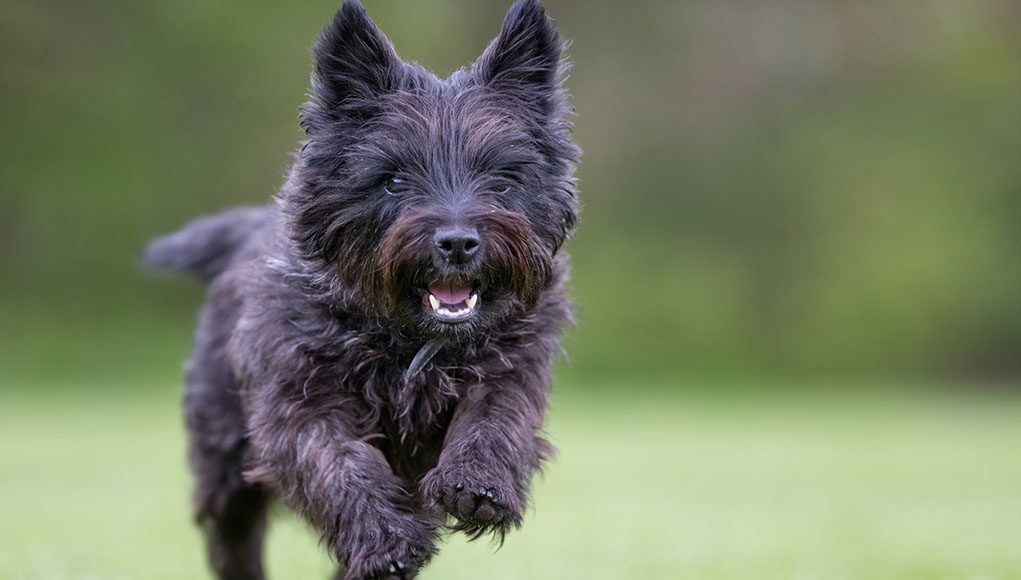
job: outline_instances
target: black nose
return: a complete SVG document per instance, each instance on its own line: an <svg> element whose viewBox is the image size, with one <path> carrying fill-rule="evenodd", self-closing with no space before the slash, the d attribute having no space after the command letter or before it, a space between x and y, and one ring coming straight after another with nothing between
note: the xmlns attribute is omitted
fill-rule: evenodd
<svg viewBox="0 0 1021 580"><path fill-rule="evenodd" d="M481 240L477 231L473 228L456 227L438 231L433 239L440 256L452 264L465 264L471 260L480 246Z"/></svg>

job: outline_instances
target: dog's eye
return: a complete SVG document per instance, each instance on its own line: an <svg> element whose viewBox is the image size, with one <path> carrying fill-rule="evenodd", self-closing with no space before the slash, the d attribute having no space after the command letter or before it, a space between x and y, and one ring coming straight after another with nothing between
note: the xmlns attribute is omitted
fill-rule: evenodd
<svg viewBox="0 0 1021 580"><path fill-rule="evenodd" d="M495 194L500 194L500 195L508 193L511 189L511 184L507 183L502 183L504 184L499 184L495 186L493 190Z"/></svg>
<svg viewBox="0 0 1021 580"><path fill-rule="evenodd" d="M386 179L383 185L386 192L391 195L397 195L404 191L407 187L406 180L396 176L391 176Z"/></svg>
<svg viewBox="0 0 1021 580"><path fill-rule="evenodd" d="M407 182L396 176L390 176L383 184L383 188L391 195L396 195L403 191L407 188Z"/></svg>

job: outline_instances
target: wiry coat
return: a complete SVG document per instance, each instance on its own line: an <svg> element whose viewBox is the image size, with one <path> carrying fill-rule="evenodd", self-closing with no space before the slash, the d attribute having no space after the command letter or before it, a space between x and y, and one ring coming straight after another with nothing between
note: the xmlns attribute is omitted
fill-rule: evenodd
<svg viewBox="0 0 1021 580"><path fill-rule="evenodd" d="M572 169L577 157L560 82L564 72L558 35L537 0L520 0L512 8L499 35L475 64L441 81L418 66L403 63L355 0L345 2L315 47L314 99L303 107L302 123L308 133L275 204L204 218L149 246L150 263L198 272L211 283L188 369L186 404L197 513L208 535L211 562L221 578L262 578L260 555L266 503L276 495L315 526L343 566L342 578L412 578L435 551L434 540L446 514L473 537L520 524L533 473L552 450L540 434L561 328L571 320L571 306L563 291L567 260L560 249L577 221ZM466 282L481 303L468 319L452 323L429 310L429 287ZM436 232L456 227L478 232L478 248L471 258L454 260L437 249Z"/></svg>

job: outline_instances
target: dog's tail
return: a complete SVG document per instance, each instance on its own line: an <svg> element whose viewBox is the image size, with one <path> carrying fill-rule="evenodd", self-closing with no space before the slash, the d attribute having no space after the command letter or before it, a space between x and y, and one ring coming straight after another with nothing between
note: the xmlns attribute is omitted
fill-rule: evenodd
<svg viewBox="0 0 1021 580"><path fill-rule="evenodd" d="M265 227L270 217L269 207L244 207L229 210L215 215L198 218L174 233L157 239L149 243L142 256L142 264L160 270L185 271L193 273L205 280L210 280L225 270L244 244Z"/></svg>

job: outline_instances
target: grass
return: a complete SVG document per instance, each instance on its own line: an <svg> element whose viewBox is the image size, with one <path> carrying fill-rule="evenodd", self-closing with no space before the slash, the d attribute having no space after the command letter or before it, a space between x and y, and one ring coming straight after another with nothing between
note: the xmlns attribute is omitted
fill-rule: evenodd
<svg viewBox="0 0 1021 580"><path fill-rule="evenodd" d="M900 394L767 395L762 391L747 397L698 397L662 394L633 397L639 386L623 385L597 396L585 396L579 385L556 398L549 429L562 453L536 485L534 506L523 527L497 553L484 541L470 544L453 537L421 576L423 580L491 579L862 578L1021 578L1021 397L1001 395ZM0 411L0 578L15 580L207 578L198 534L188 519L188 479L175 385L161 384L133 388L47 392L42 387L5 395ZM311 532L281 508L275 517L268 541L268 570L274 579L326 579L333 568Z"/></svg>

